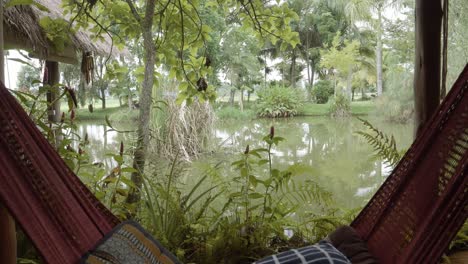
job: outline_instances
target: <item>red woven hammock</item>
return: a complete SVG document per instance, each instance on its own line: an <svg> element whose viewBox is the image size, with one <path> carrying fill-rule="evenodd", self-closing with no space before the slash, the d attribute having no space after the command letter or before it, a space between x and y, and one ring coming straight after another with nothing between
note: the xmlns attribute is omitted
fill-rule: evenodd
<svg viewBox="0 0 468 264"><path fill-rule="evenodd" d="M120 222L106 209L67 166L40 132L8 90L1 83L0 91L0 203L6 206L10 212L32 241L47 263L77 263L81 256L96 245L99 240L115 226Z"/></svg>
<svg viewBox="0 0 468 264"><path fill-rule="evenodd" d="M380 263L438 263L441 256L468 216L468 183L467 179L468 153L468 64L457 81L430 121L392 173L352 224L352 225L367 243L372 254L377 257Z"/></svg>

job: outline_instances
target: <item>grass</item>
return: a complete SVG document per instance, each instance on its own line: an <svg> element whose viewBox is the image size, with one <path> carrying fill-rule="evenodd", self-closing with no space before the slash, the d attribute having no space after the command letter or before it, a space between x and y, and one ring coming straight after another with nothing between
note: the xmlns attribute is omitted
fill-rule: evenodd
<svg viewBox="0 0 468 264"><path fill-rule="evenodd" d="M303 106L299 111L303 116L319 116L328 115L329 104L320 104L305 102ZM355 101L351 103L351 115L367 115L372 112L375 108L374 102L370 101Z"/></svg>
<svg viewBox="0 0 468 264"><path fill-rule="evenodd" d="M230 119L233 120L245 120L254 119L256 116L254 108L255 108L255 101L251 101L248 103L244 101L244 111L242 112L240 111L238 102L235 102L234 106L232 106L226 102L217 102L215 106L216 115L219 119L224 120ZM308 102L304 102L302 107L299 110L299 116L329 116L329 104L319 104ZM372 101L355 101L351 103L351 114L357 116L363 115L367 115L371 113L375 110L375 103Z"/></svg>
<svg viewBox="0 0 468 264"><path fill-rule="evenodd" d="M220 102L216 103L215 108L216 117L217 117L222 120L230 119L233 120L245 120L252 119L256 117L254 109L254 102L250 101L251 102L244 102L244 111L241 111L238 103L235 103L233 107L229 103L225 102Z"/></svg>
<svg viewBox="0 0 468 264"><path fill-rule="evenodd" d="M104 122L107 115L111 121L115 123L132 123L137 120L138 114L138 110L133 109L129 109L128 106L120 106L118 99L113 98L109 98L106 102L106 109L101 109L101 101L96 101L93 105L93 112L91 113L88 108L88 106L78 108L76 111L76 117L77 121L90 121L102 123ZM68 112L68 104L65 102L61 102L61 111Z"/></svg>

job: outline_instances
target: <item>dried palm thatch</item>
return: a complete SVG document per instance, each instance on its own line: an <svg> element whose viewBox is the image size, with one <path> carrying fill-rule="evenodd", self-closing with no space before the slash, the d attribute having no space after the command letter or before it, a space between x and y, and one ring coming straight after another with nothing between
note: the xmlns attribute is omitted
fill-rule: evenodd
<svg viewBox="0 0 468 264"><path fill-rule="evenodd" d="M78 31L70 35L71 45L65 46L65 50L59 51L54 48L52 43L48 40L44 31L39 24L40 19L44 17L49 17L53 19L59 18L68 19L63 16L62 4L61 0L35 0L49 10L45 11L39 10L36 6L22 5L6 8L4 12L4 31L5 47L9 48L24 49L29 51L35 56L42 59L46 59L70 63L77 63L76 54L77 51L92 52L99 55L106 56L111 55L115 57L126 56L127 50L120 51L117 47L113 45L112 40L109 36L104 36L103 40L93 40L88 33L82 31Z"/></svg>

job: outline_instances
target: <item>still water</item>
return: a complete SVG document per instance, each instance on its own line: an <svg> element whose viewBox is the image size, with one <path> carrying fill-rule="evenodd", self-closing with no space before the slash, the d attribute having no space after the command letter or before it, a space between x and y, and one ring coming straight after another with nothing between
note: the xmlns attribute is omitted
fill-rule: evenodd
<svg viewBox="0 0 468 264"><path fill-rule="evenodd" d="M337 120L325 117L299 117L288 119L259 119L248 121L219 121L216 126L211 150L198 161L214 163L220 160L225 160L226 165L238 158L237 154L243 152L247 144L252 148L263 147L261 139L268 134L271 126L275 126L275 136L280 136L286 139L273 149L273 163L276 168L283 169L295 163L310 165L313 169L311 173L300 176L315 181L332 193L335 201L340 207L349 208L361 206L375 191L392 169L385 162L375 157L372 148L363 138L354 132L366 129L360 121L354 118L343 120ZM110 157L106 157L105 153L118 153L120 141L124 142L127 149L132 143L132 134L124 134L113 131L106 131L105 125L89 124L80 124L78 133L82 135L88 133L90 144L89 153L95 162L102 162L108 168L115 166L115 162ZM399 150L406 150L412 142L412 125L407 125L379 122L372 122L374 126L386 133L394 135Z"/></svg>

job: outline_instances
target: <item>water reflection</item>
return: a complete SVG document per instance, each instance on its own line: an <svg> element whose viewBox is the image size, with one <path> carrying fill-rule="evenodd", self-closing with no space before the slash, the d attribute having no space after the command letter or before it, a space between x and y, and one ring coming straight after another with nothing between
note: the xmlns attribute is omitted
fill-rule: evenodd
<svg viewBox="0 0 468 264"><path fill-rule="evenodd" d="M344 120L337 120L321 117L308 117L304 118L273 120L262 119L242 124L238 122L225 122L217 128L216 135L221 144L219 152L242 152L247 144L253 147L261 147L261 138L269 133L269 127L274 124L276 135L287 138L285 142L281 142L279 146L274 149L274 163L281 168L297 163L311 165L314 169L313 175L301 175L303 179L315 180L333 193L339 205L348 208L362 205L380 185L392 169L384 162L374 156L372 149L362 137L358 136L354 132L364 129L359 120L354 119ZM388 124L377 121L374 125L385 132L393 134L400 149L407 149L411 142L411 125Z"/></svg>
<svg viewBox="0 0 468 264"><path fill-rule="evenodd" d="M218 122L216 129L213 145L217 146L211 154L201 158L201 161L214 163L224 159L227 164L238 158L237 154L243 152L248 143L252 148L259 147L264 147L261 140L269 131L270 126L274 125L276 135L287 139L272 150L274 155L273 159L275 167L284 168L295 163L311 165L314 173L301 175L298 180L313 180L319 183L334 194L335 200L339 206L350 208L362 205L374 192L391 171L387 164L374 156L372 149L362 137L358 136L353 132L365 129L357 119L337 120L321 117L307 117L305 118L282 119L274 120L260 119L247 122ZM132 135L118 133L114 131L106 131L105 125L89 124L80 124L78 132L81 136L88 132L90 144L89 153L95 162L103 162L108 169L116 165L112 158L104 155L107 153L117 153L121 139L127 147L132 144ZM399 150L408 148L412 140L411 125L400 125L375 122L375 126L387 133L394 134ZM231 167L226 166L226 173L232 175Z"/></svg>
<svg viewBox="0 0 468 264"><path fill-rule="evenodd" d="M88 153L92 163L102 163L103 166L108 169L113 168L117 165L116 161L110 156L107 154L118 154L120 147L120 142L123 141L127 150L132 143L131 136L129 133L120 133L116 131L110 129L104 124L80 123L78 127L77 132L80 138L84 138L87 133L89 144L86 150ZM77 141L75 144L78 145Z"/></svg>

